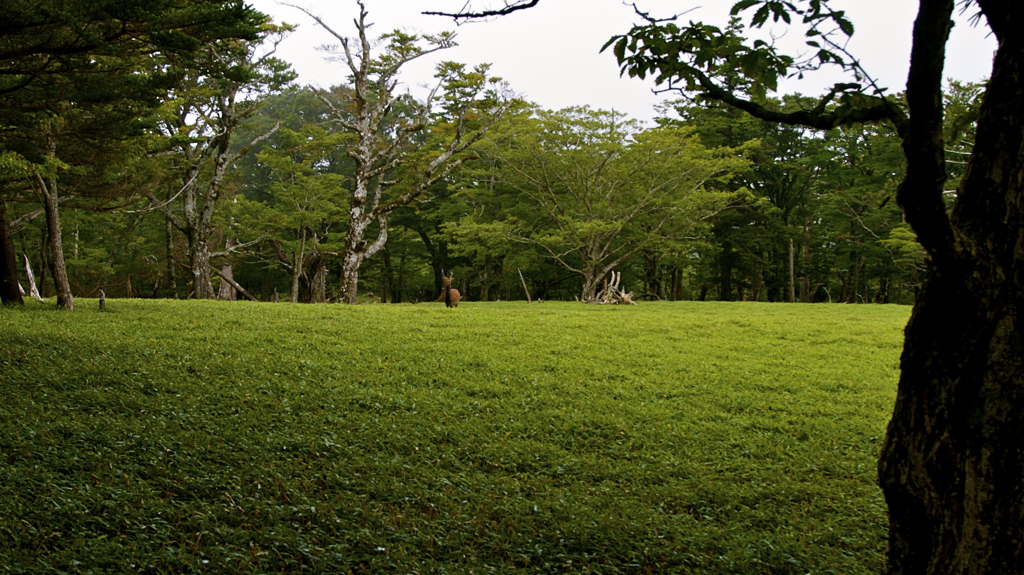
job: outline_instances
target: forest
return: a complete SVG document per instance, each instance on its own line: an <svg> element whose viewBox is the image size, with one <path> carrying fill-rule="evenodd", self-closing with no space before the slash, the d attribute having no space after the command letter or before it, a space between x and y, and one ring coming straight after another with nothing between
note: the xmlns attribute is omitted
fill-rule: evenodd
<svg viewBox="0 0 1024 575"><path fill-rule="evenodd" d="M911 304L924 279L926 256L894 200L906 163L895 128L883 121L821 130L767 122L708 98L678 99L659 108L655 126L584 105L552 111L518 99L496 70L444 61L437 66L437 88L421 101L401 90L401 65L453 45L451 36L420 36L397 31L373 38L361 22L336 32L341 44L335 57L352 70L350 83L323 90L296 85L288 64L274 57L273 48L291 30L254 11L209 15L207 24L182 28L170 3L135 16L126 4L110 2L101 12L53 14L49 24L26 9L5 34L5 72L0 100L0 221L5 281L27 297L52 297L69 310L75 297L210 298L305 302L434 302L446 272L467 301L547 300L592 301L614 272L634 299ZM970 150L982 85L951 82L945 92L948 189L954 190ZM766 106L785 112L814 106L815 99L792 94L766 100ZM140 32L117 36L116 22L136 18Z"/></svg>

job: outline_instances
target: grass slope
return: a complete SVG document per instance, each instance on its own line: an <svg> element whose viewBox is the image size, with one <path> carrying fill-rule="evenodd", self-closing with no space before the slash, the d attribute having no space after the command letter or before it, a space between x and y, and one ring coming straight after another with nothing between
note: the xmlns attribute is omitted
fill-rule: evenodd
<svg viewBox="0 0 1024 575"><path fill-rule="evenodd" d="M565 303L365 306L110 300L107 314L82 300L71 315L38 304L0 311L0 573L54 572L595 573L873 573L881 570L886 531L885 508L875 480L875 461L894 396L905 307L777 304L652 303L631 308Z"/></svg>

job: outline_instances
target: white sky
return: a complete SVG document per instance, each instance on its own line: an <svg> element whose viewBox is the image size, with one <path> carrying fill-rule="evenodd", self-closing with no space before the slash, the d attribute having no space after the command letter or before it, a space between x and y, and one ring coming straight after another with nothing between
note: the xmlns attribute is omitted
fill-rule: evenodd
<svg viewBox="0 0 1024 575"><path fill-rule="evenodd" d="M445 59L469 64L492 63L491 72L505 79L516 93L551 110L578 105L617 110L637 119L651 120L655 104L676 95L655 95L653 80L620 78L614 55L598 51L610 37L627 32L638 19L631 6L619 0L541 0L536 7L486 22L476 22L456 26L450 19L420 14L424 11L458 11L466 0L365 0L374 36L399 28L410 32L431 33L454 29L459 46L430 55L427 59L410 64L402 73L402 80L415 95L431 82L434 64ZM910 49L910 34L918 3L913 0L833 0L832 7L845 9L856 30L848 48L890 92L900 92L905 85ZM298 9L279 4L274 0L249 0L252 6L280 21L297 24L300 28L283 42L277 55L292 64L299 75L298 83L325 87L346 82L347 68L339 62L329 63L315 47L337 41ZM965 81L979 81L988 76L996 44L985 26L971 27L967 15L959 15L947 51L945 76ZM637 0L637 6L658 18L696 8L682 17L683 21L692 20L724 26L734 0ZM355 0L292 0L322 17L337 33L352 34L358 9ZM823 73L788 81L779 87L782 93L818 94L844 77ZM475 7L500 7L501 0L474 0ZM803 37L794 30L789 39L801 47ZM785 30L779 25L772 30L778 36Z"/></svg>

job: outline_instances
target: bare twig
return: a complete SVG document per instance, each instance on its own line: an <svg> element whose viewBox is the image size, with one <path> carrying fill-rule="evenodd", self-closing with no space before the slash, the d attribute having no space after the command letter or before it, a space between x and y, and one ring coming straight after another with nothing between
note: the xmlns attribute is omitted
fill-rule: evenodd
<svg viewBox="0 0 1024 575"><path fill-rule="evenodd" d="M473 19L479 19L507 15L517 11L535 7L539 2L539 0L519 0L511 4L507 4L502 8L475 12L471 11L469 2L466 3L461 11L456 13L451 13L431 11L422 12L422 14L449 17L457 21L461 20L466 21Z"/></svg>

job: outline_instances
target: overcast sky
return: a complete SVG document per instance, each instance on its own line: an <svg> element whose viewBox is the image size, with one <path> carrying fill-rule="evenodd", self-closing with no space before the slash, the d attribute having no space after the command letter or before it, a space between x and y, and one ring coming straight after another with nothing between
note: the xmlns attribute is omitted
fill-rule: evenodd
<svg viewBox="0 0 1024 575"><path fill-rule="evenodd" d="M651 120L655 104L675 96L652 94L653 82L619 77L618 66L610 52L599 53L601 47L610 37L626 32L638 18L631 7L620 0L541 0L537 7L485 22L476 22L456 26L450 19L420 14L424 11L458 11L466 0L365 0L374 36L399 28L408 32L431 33L450 29L456 31L458 46L409 65L400 78L415 95L431 82L434 65L445 59L469 64L492 63L492 73L506 79L516 93L551 110L577 105L621 111L636 119ZM833 7L846 10L856 30L848 48L880 82L894 93L905 87L910 48L910 35L918 2L911 0L832 0ZM299 29L283 42L277 55L294 65L300 84L327 87L345 82L348 70L340 62L328 63L315 47L337 41L298 9L269 0L249 0L255 8L273 16L276 21L297 24ZM986 26L971 26L967 15L959 15L947 51L945 76L972 82L989 76L995 44ZM734 0L639 0L636 5L658 18L693 9L681 18L723 26L728 20L728 12ZM355 0L293 0L323 18L338 33L353 34L357 8ZM779 88L784 93L817 94L844 77L821 73L803 80L789 80ZM802 46L802 36L793 31L787 39L784 26L773 27L772 34ZM500 6L502 0L474 0L475 7Z"/></svg>

